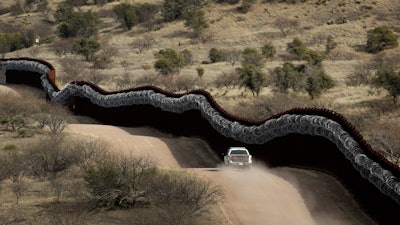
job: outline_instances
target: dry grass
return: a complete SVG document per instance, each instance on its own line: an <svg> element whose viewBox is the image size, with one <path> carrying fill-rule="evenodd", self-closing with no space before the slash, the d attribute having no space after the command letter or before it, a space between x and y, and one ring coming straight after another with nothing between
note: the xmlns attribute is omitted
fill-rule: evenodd
<svg viewBox="0 0 400 225"><path fill-rule="evenodd" d="M212 93L218 103L233 114L246 115L254 119L259 119L281 111L300 106L314 106L328 108L343 114L371 141L374 136L371 131L379 133L390 125L388 135L397 137L399 110L385 97L387 92L364 85L355 87L347 85L347 78L354 73L359 65L373 59L374 56L359 50L366 44L366 32L381 24L389 25L396 32L400 32L400 21L398 17L399 5L396 0L363 0L359 5L352 1L347 1L345 6L338 6L338 1L331 0L325 5L318 5L313 1L293 5L289 4L259 4L246 14L237 13L233 5L217 5L211 1L203 8L210 26L201 40L190 39L190 33L184 26L182 21L163 24L154 30L148 31L138 26L129 31L123 32L113 18L102 18L103 22L98 37L102 44L103 49L112 47L116 51L110 68L100 72L110 76L99 83L105 90L114 90L122 88L117 82L123 80L126 75L134 85L149 81L143 77L157 77L153 68L154 52L166 48L172 48L178 51L189 50L193 53L194 64L183 69L180 74L196 79L196 67L204 67L205 73L201 82L194 82L194 88L204 88ZM311 49L323 51L326 39L330 34L338 44L331 57L323 62L325 70L336 81L336 86L314 101L309 100L307 96L302 93L283 96L274 94L270 86L263 89L258 98L254 98L249 91L237 88L233 89L217 88L213 85L213 80L224 72L228 72L234 69L229 63L201 64L208 59L208 53L211 48L228 49L243 49L247 47L258 48L269 42L277 48L277 57L266 63L264 70L266 74L276 67L282 65L285 59L287 43L298 37ZM60 86L64 85L68 77L62 61L66 58L77 58L73 55L58 56L53 49L53 44L44 44L6 54L6 57L29 57L42 58L55 66ZM28 20L27 28L33 28L35 24L44 25L42 14L33 12L15 17L7 14L0 16L0 21L21 24ZM273 20L286 17L300 20L300 27L286 37L282 37L278 29L273 26ZM28 209L33 201L51 201L49 196L34 200L37 196L32 192L21 198L21 204L17 207L11 207L14 198L3 199L2 208L6 202L8 212ZM152 38L156 41L150 49L139 54L132 44L144 35ZM90 73L94 73L91 63L82 63L82 69L89 74L78 77L82 79L91 79ZM82 10L111 10L117 2L105 5L102 9L89 7L81 7ZM328 20L334 20L347 16L348 23L327 25ZM135 0L134 3L153 3L162 4L163 0ZM14 3L14 0L1 0L0 7L6 7ZM53 11L62 0L48 0ZM372 144L379 150L385 148L375 140ZM400 47L386 52L395 56ZM361 7L372 7L367 10L361 10ZM162 85L158 79L156 85ZM123 66L127 64L128 72ZM393 150L400 152L395 146ZM118 2L133 2L127 0ZM55 24L51 29L56 30ZM55 45L60 40L55 40ZM44 212L39 210L34 212Z"/></svg>
<svg viewBox="0 0 400 225"><path fill-rule="evenodd" d="M366 43L366 32L378 25L387 24L395 31L399 30L400 21L397 17L396 10L400 7L391 0L364 0L358 4L354 1L343 1L345 5L339 5L339 1L328 1L323 5L317 5L314 0L296 4L264 4L258 3L248 14L241 14L236 11L237 5L217 4L210 0L203 8L210 26L201 39L190 39L190 33L184 26L182 21L161 24L155 29L150 31L138 26L129 31L122 31L116 21L110 17L102 17L103 22L98 37L102 44L103 49L111 49L115 51L110 68L103 71L93 70L92 65L86 62L80 63L83 71L76 79L82 79L93 80L96 74L108 74L98 84L107 90L114 90L144 84L153 84L168 88L168 80L174 79L160 79L153 68L154 58L154 52L166 48L170 48L180 51L187 49L193 53L194 65L183 68L180 73L188 80L193 79L193 88L204 88L212 93L216 100L226 109L234 114L236 106L245 102L250 106L260 101L251 97L251 93L242 89L227 90L223 88L217 88L212 84L216 77L235 69L228 63L201 64L208 59L208 53L211 48L228 49L237 49L241 50L247 47L258 48L267 43L273 44L277 50L277 56L265 64L264 72L268 75L276 67L282 65L285 59L287 43L298 37L311 49L324 51L326 38L331 34L338 45L329 58L324 61L323 65L326 71L336 82L336 87L330 90L314 102L305 103L314 106L324 106L347 115L356 115L361 111L375 111L373 102L385 97L386 92L365 86L355 87L347 85L347 78L354 73L359 65L374 60L374 56L360 50ZM30 56L45 59L55 66L61 87L72 78L65 72L71 68L64 65L63 60L72 58L76 61L83 60L78 56L68 54L61 57L56 55L52 49L53 44L47 44L6 54L6 57ZM300 26L286 37L282 37L278 29L273 26L273 21L278 18L298 19ZM12 21L19 24L28 19L32 23L27 25L27 29L34 24L43 24L40 13L30 13L21 15L15 18L8 14L0 16L1 21ZM136 40L146 37L154 39L154 43L149 50L140 53L132 45ZM113 2L100 8L96 6L81 7L82 10L110 11L118 2ZM272 87L265 87L261 92L260 97L274 101ZM328 20L335 20L342 17L347 17L347 23L327 25ZM163 4L162 0L139 0L134 3L145 3ZM201 67L206 71L201 80L197 79L196 68ZM395 58L399 48L384 52ZM54 10L61 0L50 0L50 5ZM0 3L5 6L11 4L11 0ZM254 117L259 117L264 114L253 112ZM117 82L128 81L126 85L122 85ZM290 108L298 105L285 104ZM171 90L183 91L175 87ZM132 2L128 0L119 2ZM58 43L56 39L54 46Z"/></svg>

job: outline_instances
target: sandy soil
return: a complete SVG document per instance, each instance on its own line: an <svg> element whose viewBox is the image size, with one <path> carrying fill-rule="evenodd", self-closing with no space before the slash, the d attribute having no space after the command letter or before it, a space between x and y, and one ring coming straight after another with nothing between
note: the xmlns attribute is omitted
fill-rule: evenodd
<svg viewBox="0 0 400 225"><path fill-rule="evenodd" d="M205 167L206 164L199 161L198 157L188 150L193 150L187 143L198 142L198 139L176 137L148 128L131 128L108 126L93 124L72 124L68 126L69 132L98 137L110 142L120 154L131 154L151 157L162 167L179 169L184 168L195 171L220 187L224 194L223 200L219 202L219 207L226 220L223 224L236 225L269 225L287 225L294 224L298 225L363 224L374 224L358 207L343 187L335 180L329 176L317 172L288 168L268 169L261 165L256 165L248 170L235 170L217 166L211 167Z"/></svg>

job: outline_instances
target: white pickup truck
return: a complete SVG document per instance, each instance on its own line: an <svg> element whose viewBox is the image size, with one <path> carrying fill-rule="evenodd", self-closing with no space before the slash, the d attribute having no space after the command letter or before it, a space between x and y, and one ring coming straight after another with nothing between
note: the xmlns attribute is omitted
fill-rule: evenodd
<svg viewBox="0 0 400 225"><path fill-rule="evenodd" d="M244 147L230 147L227 152L224 156L224 162L226 166L248 167L251 166L252 162L252 155L250 155L249 151Z"/></svg>

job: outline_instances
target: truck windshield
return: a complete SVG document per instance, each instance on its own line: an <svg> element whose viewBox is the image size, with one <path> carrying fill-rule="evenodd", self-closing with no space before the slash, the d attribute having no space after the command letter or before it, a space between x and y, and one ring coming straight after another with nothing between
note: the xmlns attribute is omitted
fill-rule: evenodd
<svg viewBox="0 0 400 225"><path fill-rule="evenodd" d="M233 150L232 149L231 154L247 154L247 151L243 150Z"/></svg>

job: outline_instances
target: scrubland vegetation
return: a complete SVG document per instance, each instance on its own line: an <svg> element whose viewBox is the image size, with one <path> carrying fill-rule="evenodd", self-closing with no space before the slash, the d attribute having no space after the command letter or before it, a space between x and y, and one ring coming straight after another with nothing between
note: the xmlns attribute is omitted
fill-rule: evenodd
<svg viewBox="0 0 400 225"><path fill-rule="evenodd" d="M109 144L102 140L70 133L64 128L68 122L72 122L76 119L61 107L47 103L41 96L32 97L32 93L20 94L11 94L0 99L1 112L0 179L0 193L1 205L0 224L107 224L114 223L114 218L103 213L110 210L122 212L118 219L125 224L197 224L197 219L203 219L208 216L207 212L222 196L220 190L208 182L190 172L160 169L151 158L136 156L127 157L112 152ZM32 108L32 102L37 103Z"/></svg>
<svg viewBox="0 0 400 225"><path fill-rule="evenodd" d="M223 108L235 115L245 115L251 119L261 119L294 107L321 107L331 109L344 115L361 133L371 145L395 163L399 163L399 111L400 77L398 37L400 24L400 7L395 0L153 0L126 1L122 0L31 0L9 1L0 2L0 52L3 58L25 56L41 58L53 64L57 71L57 82L61 87L72 80L88 80L108 90L116 90L143 85L155 85L170 91L179 92L202 88L208 90ZM1 121L3 131L21 137L28 137L59 136L65 124L63 110L39 101L32 107L21 99L18 107L3 99ZM121 196L120 193L110 193L104 200L98 196L98 204L109 207L115 204L109 198L120 201L124 205L133 201L131 196ZM17 185L12 182L6 187L15 190L15 201L24 198L24 185ZM147 165L145 174L156 174L163 179L174 175ZM16 143L5 141L4 152L26 152ZM102 171L114 176L120 168L92 168L91 175L95 176ZM66 162L82 182L85 176L78 174L79 162ZM24 175L23 179L17 174L14 180L33 179ZM51 186L50 180L43 175L42 179ZM62 172L48 177L57 178ZM61 192L61 198L68 192ZM88 194L96 195L88 189ZM38 110L48 107L47 111ZM161 207L159 213L165 212Z"/></svg>

